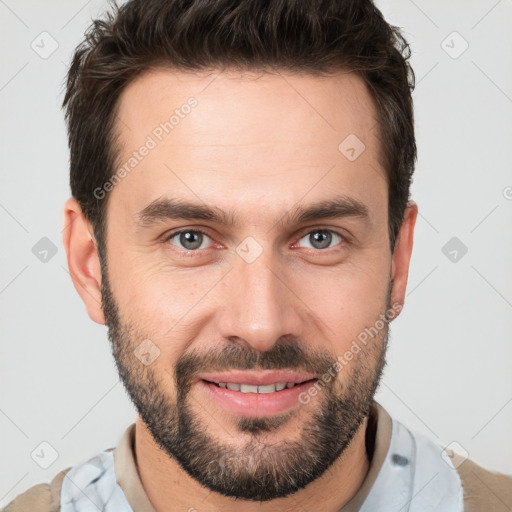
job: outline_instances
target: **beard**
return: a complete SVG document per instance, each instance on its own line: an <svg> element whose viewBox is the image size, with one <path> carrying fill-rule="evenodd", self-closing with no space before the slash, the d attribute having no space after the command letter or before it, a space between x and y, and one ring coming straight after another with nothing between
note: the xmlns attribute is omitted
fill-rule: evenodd
<svg viewBox="0 0 512 512"><path fill-rule="evenodd" d="M111 348L120 377L130 399L157 445L179 464L181 468L205 488L228 497L262 502L285 497L295 493L320 477L345 451L364 420L368 416L386 363L385 358L389 332L388 312L390 307L392 280L388 289L384 326L353 359L353 364L340 369L337 357L328 351L308 350L293 339L285 337L265 352L254 351L236 344L227 344L220 350L199 351L195 349L178 357L172 374L177 391L175 401L168 393L167 386L161 385L153 367L144 365L134 356L134 350L147 337L138 335L136 326L121 322L119 311L108 280L106 268L102 268L102 301ZM288 369L307 372L320 376L328 372L332 373L336 376L323 384L315 401L301 407L309 409L298 439L268 440L268 433L274 433L296 414L297 410L270 417L235 417L236 430L230 429L230 434L237 439L236 445L221 442L210 434L209 423L223 422L213 417L206 421L198 414L204 407L190 393L193 383L201 372L256 369L269 370ZM336 377L340 370L346 375L343 381ZM249 441L239 445L243 435Z"/></svg>

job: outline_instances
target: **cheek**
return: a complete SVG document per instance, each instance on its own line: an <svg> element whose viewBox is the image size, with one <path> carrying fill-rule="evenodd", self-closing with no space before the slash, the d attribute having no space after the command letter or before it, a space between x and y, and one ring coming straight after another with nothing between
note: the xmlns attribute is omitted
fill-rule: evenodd
<svg viewBox="0 0 512 512"><path fill-rule="evenodd" d="M196 338L202 325L201 319L205 309L211 302L208 292L220 278L214 271L203 272L196 269L192 272L183 272L168 269L161 265L147 266L119 272L119 285L115 295L119 305L122 322L135 328L137 338L149 339L156 343L168 361L175 361L186 349L192 340Z"/></svg>
<svg viewBox="0 0 512 512"><path fill-rule="evenodd" d="M331 340L330 344L337 354L343 352L364 329L374 324L381 314L385 312L388 286L387 274L381 270L377 271L370 271L348 267L341 270L324 271L309 275L307 279L303 279L296 289L298 294L321 321L318 325L323 331L326 337Z"/></svg>

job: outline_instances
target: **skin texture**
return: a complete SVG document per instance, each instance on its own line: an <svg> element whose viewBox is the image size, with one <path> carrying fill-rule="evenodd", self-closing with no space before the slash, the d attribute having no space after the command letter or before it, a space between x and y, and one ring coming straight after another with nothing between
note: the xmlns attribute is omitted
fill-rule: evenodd
<svg viewBox="0 0 512 512"><path fill-rule="evenodd" d="M365 329L374 325L392 307L397 314L404 300L417 208L411 201L406 211L393 255L389 250L387 181L381 162L375 107L362 81L351 72L323 78L304 74L219 72L193 74L168 70L154 70L137 78L122 93L118 108L119 168L163 122L192 95L198 103L109 193L106 243L107 268L101 269L92 229L74 198L66 201L64 240L71 276L92 320L107 325L120 375L138 411L135 449L139 473L146 492L157 511L189 510L265 511L317 510L319 498L325 511L337 511L358 491L370 465L365 447L366 417L383 368L388 334L387 321L362 348L308 404L297 403L286 415L242 420L208 399L195 380L200 372L218 368L305 368L319 374L333 366ZM163 196L220 208L237 221L234 227L205 220L166 219L143 227L137 213ZM277 223L296 208L343 195L366 205L368 217L350 216L285 225ZM337 147L351 133L366 145L360 156L351 162ZM183 236L168 237L179 229L206 231L198 249L186 251ZM148 366L134 356L138 345L146 339L159 354ZM246 246L248 236L259 255L249 264L236 250ZM314 233L332 233L325 246L315 245ZM283 465L274 475L282 479L268 478L278 461ZM215 472L205 461L217 464Z"/></svg>

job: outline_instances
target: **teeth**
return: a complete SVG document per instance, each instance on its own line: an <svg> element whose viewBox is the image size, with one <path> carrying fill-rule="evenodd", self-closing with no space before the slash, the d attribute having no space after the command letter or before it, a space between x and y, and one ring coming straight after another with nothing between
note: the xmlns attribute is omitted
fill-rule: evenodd
<svg viewBox="0 0 512 512"><path fill-rule="evenodd" d="M258 386L252 385L241 384L240 387L240 391L244 393L258 393Z"/></svg>
<svg viewBox="0 0 512 512"><path fill-rule="evenodd" d="M268 385L262 385L257 387L258 394L259 393L272 393L276 391L276 387L274 384L270 384Z"/></svg>
<svg viewBox="0 0 512 512"><path fill-rule="evenodd" d="M273 384L256 386L256 385L241 384L235 383L227 383L219 382L218 384L221 388L225 388L229 389L233 391L239 391L245 393L258 393L265 394L272 393L277 391L281 391L286 388L291 388L296 385L294 382L290 382L286 383L285 382Z"/></svg>

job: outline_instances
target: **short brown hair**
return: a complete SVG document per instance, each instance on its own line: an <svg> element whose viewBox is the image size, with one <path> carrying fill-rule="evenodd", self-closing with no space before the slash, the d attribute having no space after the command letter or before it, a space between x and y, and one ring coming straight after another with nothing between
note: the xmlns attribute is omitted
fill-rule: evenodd
<svg viewBox="0 0 512 512"><path fill-rule="evenodd" d="M114 130L119 96L128 83L141 73L157 67L191 71L218 69L271 70L325 74L342 70L353 71L363 79L377 106L382 156L388 181L389 208L388 219L390 244L392 252L408 200L416 154L411 92L414 87L414 73L409 64L410 48L399 29L388 24L371 0L217 0L209 2L202 0L131 0L119 7L114 3L103 19L94 20L81 44L76 48L67 77L66 92L63 103L69 136L71 193L80 204L86 218L92 223L102 262L105 254L104 243L107 199L98 199L93 191L112 178L117 158Z"/></svg>

